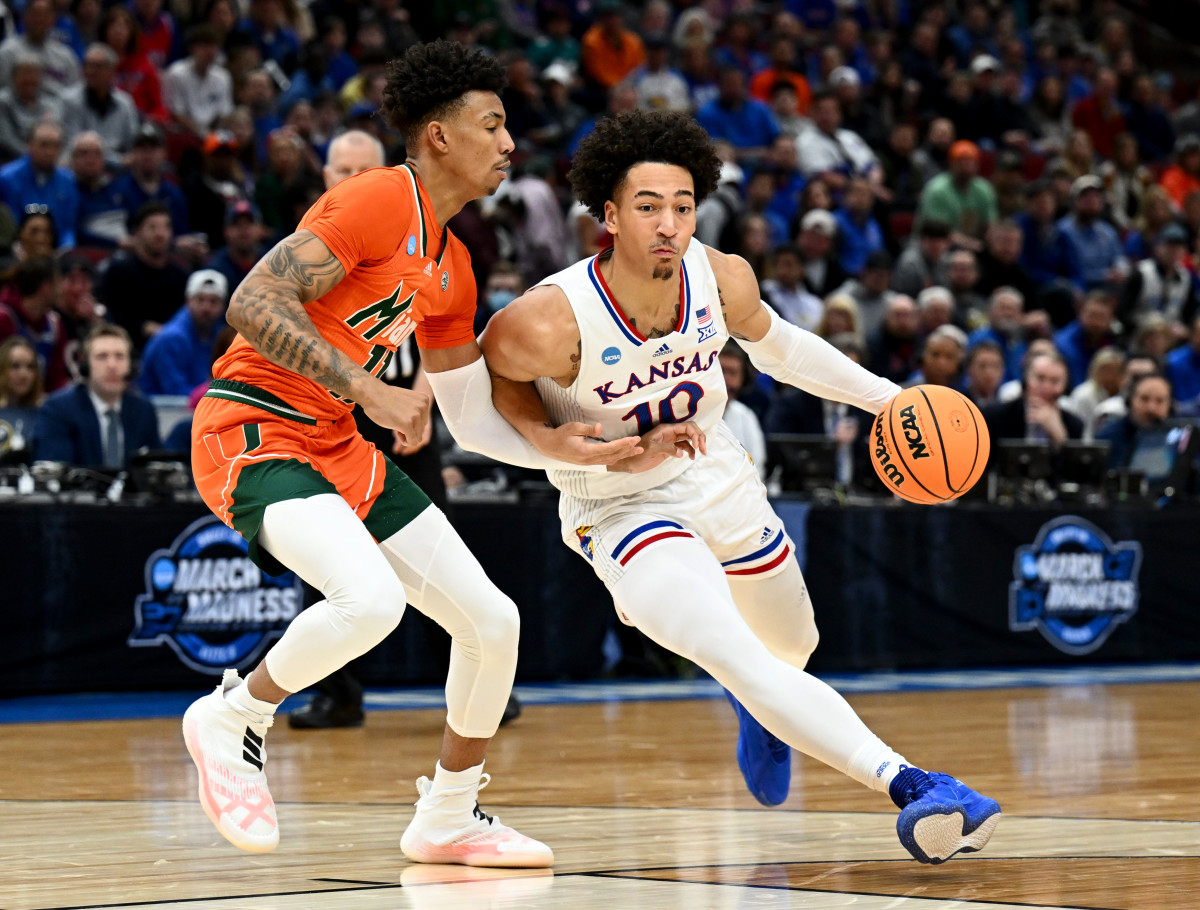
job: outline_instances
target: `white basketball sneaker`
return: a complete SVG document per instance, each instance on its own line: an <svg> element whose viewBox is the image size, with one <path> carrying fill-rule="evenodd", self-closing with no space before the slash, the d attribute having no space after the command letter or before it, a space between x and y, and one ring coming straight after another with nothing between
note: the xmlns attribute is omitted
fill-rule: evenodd
<svg viewBox="0 0 1200 910"><path fill-rule="evenodd" d="M235 669L227 669L220 685L211 693L195 701L186 711L183 720L183 733L188 750L199 772L199 799L206 814L222 835L235 846L248 852L265 853L275 849L279 841L276 809L268 788L264 768L266 761L264 737L274 718L256 714L227 701L224 693L242 683Z"/></svg>
<svg viewBox="0 0 1200 910"><path fill-rule="evenodd" d="M477 801L467 820L455 819L453 810L447 811L446 802L474 801L475 794L490 782L490 775L483 773L477 786L445 790L435 794L431 780L425 777L419 778L416 783L420 797L416 804L417 812L401 839L401 850L413 863L453 863L471 866L528 868L549 867L553 862L553 852L547 845L528 837L501 823L498 817L490 816L481 810Z"/></svg>

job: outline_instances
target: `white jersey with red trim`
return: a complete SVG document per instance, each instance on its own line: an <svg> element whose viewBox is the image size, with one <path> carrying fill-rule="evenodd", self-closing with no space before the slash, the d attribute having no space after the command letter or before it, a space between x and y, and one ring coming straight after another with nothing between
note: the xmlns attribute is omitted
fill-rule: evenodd
<svg viewBox="0 0 1200 910"><path fill-rule="evenodd" d="M711 433L720 422L728 398L718 355L729 337L720 308L717 285L704 245L693 239L681 260L679 321L674 332L652 340L644 337L628 319L600 272L601 255L581 261L540 283L561 287L574 312L581 339L579 372L566 389L550 378L540 378L536 384L551 421L556 425L572 421L601 424L606 441L643 434L659 423L692 420L706 433ZM549 480L564 493L583 499L601 499L653 489L680 475L693 463L687 459L670 459L653 470L638 474L549 470Z"/></svg>

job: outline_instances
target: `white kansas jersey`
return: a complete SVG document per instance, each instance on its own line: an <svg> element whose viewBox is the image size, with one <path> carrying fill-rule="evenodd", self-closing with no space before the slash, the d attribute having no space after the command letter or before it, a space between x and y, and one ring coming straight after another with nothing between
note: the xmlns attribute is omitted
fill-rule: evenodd
<svg viewBox="0 0 1200 910"><path fill-rule="evenodd" d="M550 378L538 379L536 385L553 425L576 421L601 424L605 441L644 434L659 423L693 421L706 433L711 433L720 421L728 398L718 355L728 338L715 279L704 245L693 239L681 260L680 315L674 332L660 338L646 339L625 315L599 270L600 256L584 260L540 282L562 288L573 310L581 337L580 366L572 385L565 388ZM548 470L549 481L566 494L583 499L601 499L649 490L681 474L691 463L689 458L670 459L653 470L638 474Z"/></svg>

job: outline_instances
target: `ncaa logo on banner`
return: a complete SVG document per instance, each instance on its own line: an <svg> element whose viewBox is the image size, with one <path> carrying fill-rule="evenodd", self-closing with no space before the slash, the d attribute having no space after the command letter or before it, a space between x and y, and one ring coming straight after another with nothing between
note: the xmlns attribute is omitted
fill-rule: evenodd
<svg viewBox="0 0 1200 910"><path fill-rule="evenodd" d="M1102 530L1080 518L1069 516L1055 519L1043 525L1032 545L1018 547L1014 560L1014 581L1010 586L1010 629L1014 631L1038 630L1057 649L1067 654L1082 655L1096 651L1116 628L1136 614L1139 596L1138 575L1142 559L1142 545L1135 541L1114 543Z"/></svg>
<svg viewBox="0 0 1200 910"><path fill-rule="evenodd" d="M219 675L228 667L243 669L251 665L273 639L278 638L303 605L303 584L291 571L274 578L263 572L249 557L246 539L211 515L193 522L167 549L154 552L145 563L146 593L138 596L134 608L135 626L126 643L132 647L169 646L184 664L198 672Z"/></svg>

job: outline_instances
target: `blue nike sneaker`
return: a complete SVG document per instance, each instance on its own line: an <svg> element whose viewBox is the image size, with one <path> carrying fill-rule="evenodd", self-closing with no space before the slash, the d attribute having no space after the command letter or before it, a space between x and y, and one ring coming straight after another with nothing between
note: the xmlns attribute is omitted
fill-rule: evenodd
<svg viewBox="0 0 1200 910"><path fill-rule="evenodd" d="M737 747L737 760L745 781L752 795L762 804L768 806L777 806L786 800L790 788L791 766L791 748L768 731L726 690L726 696L734 708L739 721L739 735Z"/></svg>
<svg viewBox="0 0 1200 910"><path fill-rule="evenodd" d="M928 773L912 766L904 766L890 785L890 796L901 811L897 821L897 830L901 843L918 862L929 864L940 864L959 852L976 852L986 845L1001 817L1001 807L996 801L973 790L951 776L940 773Z"/></svg>

